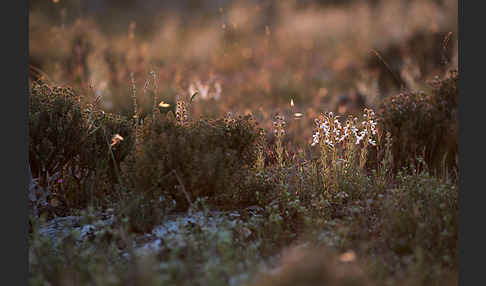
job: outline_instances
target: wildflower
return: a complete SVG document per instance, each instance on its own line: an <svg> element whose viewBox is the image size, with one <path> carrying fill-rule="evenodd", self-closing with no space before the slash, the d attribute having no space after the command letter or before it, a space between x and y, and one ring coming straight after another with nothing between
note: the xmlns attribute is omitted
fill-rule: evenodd
<svg viewBox="0 0 486 286"><path fill-rule="evenodd" d="M200 94L202 99L208 99L209 97L209 85L204 85L199 79L196 83L197 87L197 91L198 90Z"/></svg>
<svg viewBox="0 0 486 286"><path fill-rule="evenodd" d="M182 100L178 100L176 104L176 120L179 124L184 125L188 118L188 113L186 105L186 102Z"/></svg>
<svg viewBox="0 0 486 286"><path fill-rule="evenodd" d="M341 129L341 125L340 121L336 118L334 121L334 124L338 127L336 128Z"/></svg>
<svg viewBox="0 0 486 286"><path fill-rule="evenodd" d="M224 118L224 121L226 128L230 128L236 121L233 117L233 114L231 112L227 112Z"/></svg>
<svg viewBox="0 0 486 286"><path fill-rule="evenodd" d="M324 135L327 137L329 136L329 132L330 128L329 124L327 121L323 123L320 126L320 128L324 131Z"/></svg>
<svg viewBox="0 0 486 286"><path fill-rule="evenodd" d="M222 90L221 84L218 82L217 81L214 85L215 91L215 93L213 97L215 100L219 100L221 96Z"/></svg>
<svg viewBox="0 0 486 286"><path fill-rule="evenodd" d="M285 129L286 123L283 116L281 115L277 115L275 116L275 120L273 123L274 128L274 132L277 137L282 137L285 133Z"/></svg>
<svg viewBox="0 0 486 286"><path fill-rule="evenodd" d="M295 119L299 119L303 117L303 113L297 112L293 114L293 115Z"/></svg>
<svg viewBox="0 0 486 286"><path fill-rule="evenodd" d="M124 138L118 134L115 134L112 138L112 142L110 146L111 147L124 140Z"/></svg>
<svg viewBox="0 0 486 286"><path fill-rule="evenodd" d="M146 80L144 84L143 90L144 92L145 93L148 88L150 83L149 80Z"/></svg>
<svg viewBox="0 0 486 286"><path fill-rule="evenodd" d="M356 140L357 139L355 144L358 145L364 137L367 134L366 129L363 129L360 133L360 134L356 136Z"/></svg>
<svg viewBox="0 0 486 286"><path fill-rule="evenodd" d="M340 137L339 136L338 142L340 143L344 141L347 137L348 136L346 133L344 134Z"/></svg>
<svg viewBox="0 0 486 286"><path fill-rule="evenodd" d="M282 144L281 139L285 134L285 129L286 123L283 116L279 114L278 113L275 117L275 121L273 122L275 137L276 135L277 154L277 158L279 166L283 167L283 152L284 152Z"/></svg>
<svg viewBox="0 0 486 286"><path fill-rule="evenodd" d="M337 136L341 135L340 134L340 129L336 128L334 130L334 134Z"/></svg>
<svg viewBox="0 0 486 286"><path fill-rule="evenodd" d="M314 146L319 143L320 139L320 134L321 133L317 132L313 134L313 138L311 146Z"/></svg>
<svg viewBox="0 0 486 286"><path fill-rule="evenodd" d="M163 101L162 100L159 104L160 107L166 108L170 107L170 104L166 103Z"/></svg>
<svg viewBox="0 0 486 286"><path fill-rule="evenodd" d="M377 131L376 125L377 127L377 122L372 120L371 119L370 124L371 130L373 135L375 135Z"/></svg>

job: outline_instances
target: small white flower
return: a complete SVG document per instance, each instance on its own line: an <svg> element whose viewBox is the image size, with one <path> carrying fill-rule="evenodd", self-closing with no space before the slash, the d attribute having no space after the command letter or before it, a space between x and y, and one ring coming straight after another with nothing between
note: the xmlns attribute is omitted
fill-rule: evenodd
<svg viewBox="0 0 486 286"><path fill-rule="evenodd" d="M320 138L320 134L319 132L315 132L317 133L313 134L313 141L311 145L312 146L314 146L319 143Z"/></svg>
<svg viewBox="0 0 486 286"><path fill-rule="evenodd" d="M202 99L208 99L209 97L209 85L204 85L199 79L197 82L196 80L197 89L199 92Z"/></svg>
<svg viewBox="0 0 486 286"><path fill-rule="evenodd" d="M334 129L334 134L337 136L341 135L340 134L340 130L338 129Z"/></svg>
<svg viewBox="0 0 486 286"><path fill-rule="evenodd" d="M363 138L364 138L365 134L366 133L361 132L361 134L355 138L357 139L355 144L358 145Z"/></svg>
<svg viewBox="0 0 486 286"><path fill-rule="evenodd" d="M336 119L335 118L334 122L337 127L337 128L341 129L342 128L341 125L340 121Z"/></svg>
<svg viewBox="0 0 486 286"><path fill-rule="evenodd" d="M212 98L216 100L219 100L221 97L222 92L222 88L220 82L219 83L218 81L214 83L214 87L215 91L216 92L212 93ZM208 88L209 90L209 85Z"/></svg>

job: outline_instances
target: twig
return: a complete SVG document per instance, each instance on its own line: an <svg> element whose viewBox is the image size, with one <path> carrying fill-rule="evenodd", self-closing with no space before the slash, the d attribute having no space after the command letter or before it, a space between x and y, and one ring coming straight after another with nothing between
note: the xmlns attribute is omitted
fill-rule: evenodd
<svg viewBox="0 0 486 286"><path fill-rule="evenodd" d="M121 178L117 167L117 163L114 156L112 148L112 146L110 145L108 137L106 137L106 129L103 128L104 134L104 136L106 140L109 150L108 149L111 159L112 159L114 168L115 174L117 178L118 183L121 184Z"/></svg>
<svg viewBox="0 0 486 286"><path fill-rule="evenodd" d="M449 62L447 55L447 49L449 45L449 43L452 37L453 33L451 32L449 32L444 38L442 44L442 63L444 66L448 64Z"/></svg>
<svg viewBox="0 0 486 286"><path fill-rule="evenodd" d="M406 86L405 82L399 77L396 75L388 64L381 56L376 50L371 50L382 63L386 68L390 74L391 74L397 85L401 88L405 88Z"/></svg>
<svg viewBox="0 0 486 286"><path fill-rule="evenodd" d="M181 179L178 175L175 169L172 170L172 171L175 175L181 187L181 189L183 192L190 206L190 208L191 210L193 206L192 201L189 195L185 189L185 187Z"/></svg>
<svg viewBox="0 0 486 286"><path fill-rule="evenodd" d="M52 82L47 73L36 67L30 64L29 65L29 69L30 73L29 76L34 74L31 72L37 73L38 78L36 80L40 79L50 81L48 82Z"/></svg>

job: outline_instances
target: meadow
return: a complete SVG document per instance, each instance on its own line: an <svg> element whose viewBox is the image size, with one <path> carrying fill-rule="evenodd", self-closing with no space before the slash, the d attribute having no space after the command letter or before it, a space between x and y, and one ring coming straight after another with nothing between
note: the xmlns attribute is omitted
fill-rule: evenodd
<svg viewBox="0 0 486 286"><path fill-rule="evenodd" d="M183 12L137 4L109 5L104 11L81 14L82 2L57 0L43 3L32 1L29 16L29 162L33 178L29 190L29 285L456 285L458 260L458 118L457 1L444 0L328 1L232 1L184 6Z"/></svg>

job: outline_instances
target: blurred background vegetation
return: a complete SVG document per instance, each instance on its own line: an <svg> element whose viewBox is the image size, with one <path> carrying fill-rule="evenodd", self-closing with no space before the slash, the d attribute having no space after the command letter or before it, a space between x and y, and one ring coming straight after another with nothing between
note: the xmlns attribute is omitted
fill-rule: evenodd
<svg viewBox="0 0 486 286"><path fill-rule="evenodd" d="M130 73L134 72L135 83L140 91L138 97L141 107L148 113L155 88L147 86L152 77L150 72L155 71L158 97L168 103L174 103L176 94L186 96L197 89L201 95L192 113L196 118L202 116L219 117L229 111L255 115L263 127L271 128L271 119L278 110L289 116L294 112L301 112L305 116L290 127L289 136L308 144L311 133L312 120L320 111L335 111L341 114L354 113L366 106L374 108L386 97L398 93L400 88L430 90L425 81L447 74L447 70L457 68L457 1L447 0L292 1L255 0L251 1L102 1L30 0L29 49L32 78L42 75L59 84L69 84L89 95L102 95L105 110L131 116ZM292 98L296 105L290 110L289 103Z"/></svg>

